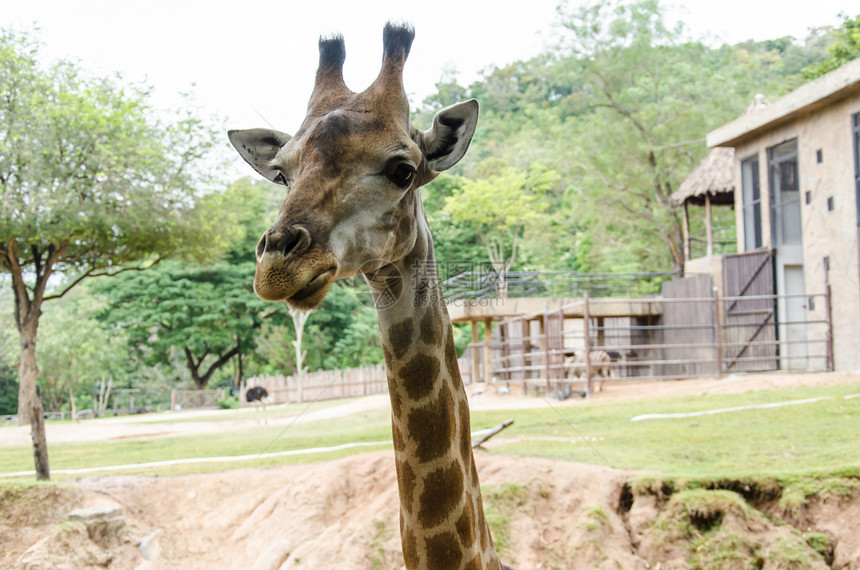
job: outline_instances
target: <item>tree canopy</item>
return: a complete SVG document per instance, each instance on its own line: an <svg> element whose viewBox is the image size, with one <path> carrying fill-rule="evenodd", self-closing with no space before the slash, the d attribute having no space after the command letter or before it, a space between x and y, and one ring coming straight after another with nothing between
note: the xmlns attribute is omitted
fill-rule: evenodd
<svg viewBox="0 0 860 570"><path fill-rule="evenodd" d="M86 277L111 274L178 254L202 256L220 245L219 218L200 200L206 185L202 161L216 143L214 130L191 113L164 121L148 103L148 89L123 83L119 77L90 77L72 63L61 61L47 67L39 61L39 45L31 34L0 30L0 35L0 174L0 269L10 275L14 297L14 318L20 337L18 418L24 424L34 418L41 427L41 406L36 394L37 363L36 354L37 333L44 302L62 297Z"/></svg>

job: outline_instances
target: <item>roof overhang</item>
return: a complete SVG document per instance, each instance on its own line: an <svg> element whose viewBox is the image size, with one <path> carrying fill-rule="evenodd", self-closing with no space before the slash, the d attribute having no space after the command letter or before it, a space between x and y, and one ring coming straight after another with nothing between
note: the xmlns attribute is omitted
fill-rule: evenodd
<svg viewBox="0 0 860 570"><path fill-rule="evenodd" d="M764 108L745 115L708 133L706 143L708 147L736 147L748 140L791 121L802 115L833 103L854 93L860 93L860 57L814 80L807 83Z"/></svg>

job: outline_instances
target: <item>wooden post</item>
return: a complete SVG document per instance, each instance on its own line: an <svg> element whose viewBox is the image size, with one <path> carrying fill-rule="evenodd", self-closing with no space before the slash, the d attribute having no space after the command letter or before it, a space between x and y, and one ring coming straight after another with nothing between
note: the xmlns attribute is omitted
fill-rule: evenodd
<svg viewBox="0 0 860 570"><path fill-rule="evenodd" d="M716 371L716 377L719 379L722 375L722 354L721 331L720 304L719 288L715 287L713 289L713 293L714 329L714 339Z"/></svg>
<svg viewBox="0 0 860 570"><path fill-rule="evenodd" d="M170 393L170 411L175 411L176 407L176 391L172 389ZM241 397L241 392L240 395Z"/></svg>
<svg viewBox="0 0 860 570"><path fill-rule="evenodd" d="M605 336L605 324L604 317L596 317L597 331L597 349L605 350L606 345Z"/></svg>
<svg viewBox="0 0 860 570"><path fill-rule="evenodd" d="M586 394L589 398L592 393L592 382L591 351L589 301L588 292L585 290L584 295L583 322L584 340L585 360L586 390Z"/></svg>
<svg viewBox="0 0 860 570"><path fill-rule="evenodd" d="M522 355L523 377L524 381L532 377L531 370L529 370L531 359L531 339L530 322L524 318L521 320L522 350Z"/></svg>
<svg viewBox="0 0 860 570"><path fill-rule="evenodd" d="M481 360L479 350L479 340L478 321L471 321L471 342L470 346L472 355L471 364L471 382L475 384L483 381L482 375L480 373L480 364Z"/></svg>
<svg viewBox="0 0 860 570"><path fill-rule="evenodd" d="M683 205L683 224L682 228L684 245L684 250L685 262L691 259L690 229L690 226L687 201L685 201Z"/></svg>
<svg viewBox="0 0 860 570"><path fill-rule="evenodd" d="M706 231L707 247L706 256L711 257L714 251L713 241L712 213L710 195L706 193L705 197L706 219Z"/></svg>
<svg viewBox="0 0 860 570"><path fill-rule="evenodd" d="M546 395L550 394L551 388L551 376L549 350L549 344L547 336L546 317L546 313L539 317L540 336L541 348L541 363L543 367L546 381Z"/></svg>
<svg viewBox="0 0 860 570"><path fill-rule="evenodd" d="M486 318L484 321L484 356L483 360L484 364L484 381L489 384L492 380L492 319Z"/></svg>
<svg viewBox="0 0 860 570"><path fill-rule="evenodd" d="M826 325L826 370L832 372L834 369L833 343L832 326L832 317L831 294L831 286L828 281L825 285L825 317L827 322Z"/></svg>

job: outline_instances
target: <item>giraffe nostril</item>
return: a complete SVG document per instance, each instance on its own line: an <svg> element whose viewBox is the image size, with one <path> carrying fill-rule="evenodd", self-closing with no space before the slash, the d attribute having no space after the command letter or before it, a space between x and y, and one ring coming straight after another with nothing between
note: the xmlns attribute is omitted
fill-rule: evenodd
<svg viewBox="0 0 860 570"><path fill-rule="evenodd" d="M266 253L272 253L277 252L286 257L292 254L299 254L310 245L310 236L308 231L304 228L300 226L295 226L281 231L268 230L262 237L258 243L256 249L257 260L261 259Z"/></svg>
<svg viewBox="0 0 860 570"><path fill-rule="evenodd" d="M267 247L268 238L268 232L263 234L263 235L256 246L255 251L256 258L259 262L265 252Z"/></svg>
<svg viewBox="0 0 860 570"><path fill-rule="evenodd" d="M288 232L281 240L278 248L285 257L292 251L295 249L300 239L300 236L298 232Z"/></svg>

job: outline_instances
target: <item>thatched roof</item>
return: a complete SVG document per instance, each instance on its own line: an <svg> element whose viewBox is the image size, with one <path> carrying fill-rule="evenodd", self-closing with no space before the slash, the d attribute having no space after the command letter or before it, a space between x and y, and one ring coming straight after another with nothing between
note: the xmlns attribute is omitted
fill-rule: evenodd
<svg viewBox="0 0 860 570"><path fill-rule="evenodd" d="M708 154L670 197L670 201L679 205L686 203L701 205L705 203L705 196L708 195L712 204L723 205L734 205L734 149L725 147L715 147Z"/></svg>

